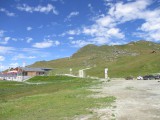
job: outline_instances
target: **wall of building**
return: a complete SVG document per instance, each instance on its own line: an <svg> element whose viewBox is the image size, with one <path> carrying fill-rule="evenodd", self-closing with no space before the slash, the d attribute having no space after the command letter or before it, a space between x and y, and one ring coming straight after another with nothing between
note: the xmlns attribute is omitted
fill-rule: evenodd
<svg viewBox="0 0 160 120"><path fill-rule="evenodd" d="M27 76L33 76L44 75L44 72L40 72L30 71L31 72L27 72Z"/></svg>
<svg viewBox="0 0 160 120"><path fill-rule="evenodd" d="M33 72L35 71L31 72L27 72L27 76L36 76L37 74L37 72Z"/></svg>

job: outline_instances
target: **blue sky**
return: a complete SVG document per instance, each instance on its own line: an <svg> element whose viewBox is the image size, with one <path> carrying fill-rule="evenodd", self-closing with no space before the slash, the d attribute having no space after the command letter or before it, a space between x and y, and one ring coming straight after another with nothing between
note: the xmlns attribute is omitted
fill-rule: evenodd
<svg viewBox="0 0 160 120"><path fill-rule="evenodd" d="M31 64L36 61L57 59L59 58L71 56L74 53L80 48L88 44L104 45L105 44L110 45L125 44L132 41L136 41L142 39L155 42L160 42L160 0L0 0L0 70L10 67L22 66L23 63L27 64Z"/></svg>

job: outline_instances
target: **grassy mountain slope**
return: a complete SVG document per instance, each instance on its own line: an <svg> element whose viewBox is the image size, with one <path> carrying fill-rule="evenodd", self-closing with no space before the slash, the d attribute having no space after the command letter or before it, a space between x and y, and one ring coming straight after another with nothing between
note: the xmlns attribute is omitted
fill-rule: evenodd
<svg viewBox="0 0 160 120"><path fill-rule="evenodd" d="M88 45L84 47L79 50L69 58L66 58L48 61L39 61L29 66L32 67L50 67L55 68L53 73L69 73L69 69L72 68L73 70L73 74L78 74L78 70L82 68L91 67L92 69L86 71L87 75L91 76L104 77L104 69L105 67L109 68L109 76L112 77L118 77L135 76L148 74L152 73L156 73L160 72L160 44L144 41L140 41L136 42L132 42L128 44L124 45L120 45L110 46L106 45L100 46L92 45Z"/></svg>

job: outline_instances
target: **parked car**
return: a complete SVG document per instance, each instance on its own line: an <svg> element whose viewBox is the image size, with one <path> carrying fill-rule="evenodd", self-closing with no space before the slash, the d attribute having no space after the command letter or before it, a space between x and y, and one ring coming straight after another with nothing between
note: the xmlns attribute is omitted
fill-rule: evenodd
<svg viewBox="0 0 160 120"><path fill-rule="evenodd" d="M160 75L153 76L156 78L154 79L160 79Z"/></svg>
<svg viewBox="0 0 160 120"><path fill-rule="evenodd" d="M145 75L147 76L143 76L143 80L151 80L155 79L155 76L151 75Z"/></svg>
<svg viewBox="0 0 160 120"><path fill-rule="evenodd" d="M143 77L142 76L138 76L137 79L138 80L143 80Z"/></svg>

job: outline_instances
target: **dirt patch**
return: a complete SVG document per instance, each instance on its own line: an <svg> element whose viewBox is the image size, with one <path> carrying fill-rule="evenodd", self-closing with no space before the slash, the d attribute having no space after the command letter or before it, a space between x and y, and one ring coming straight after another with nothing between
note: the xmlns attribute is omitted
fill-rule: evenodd
<svg viewBox="0 0 160 120"><path fill-rule="evenodd" d="M133 80L129 81L123 80L111 80L111 82L104 82L101 84L97 86L91 87L93 88L89 89L97 93L89 97L99 97L114 96L117 98L115 103L114 103L113 107L107 108L106 109L104 105L104 108L98 109L93 109L92 111L98 116L100 120L110 120L114 119L121 120L159 120L160 118L160 83L157 81L149 81L139 80L141 81Z"/></svg>

